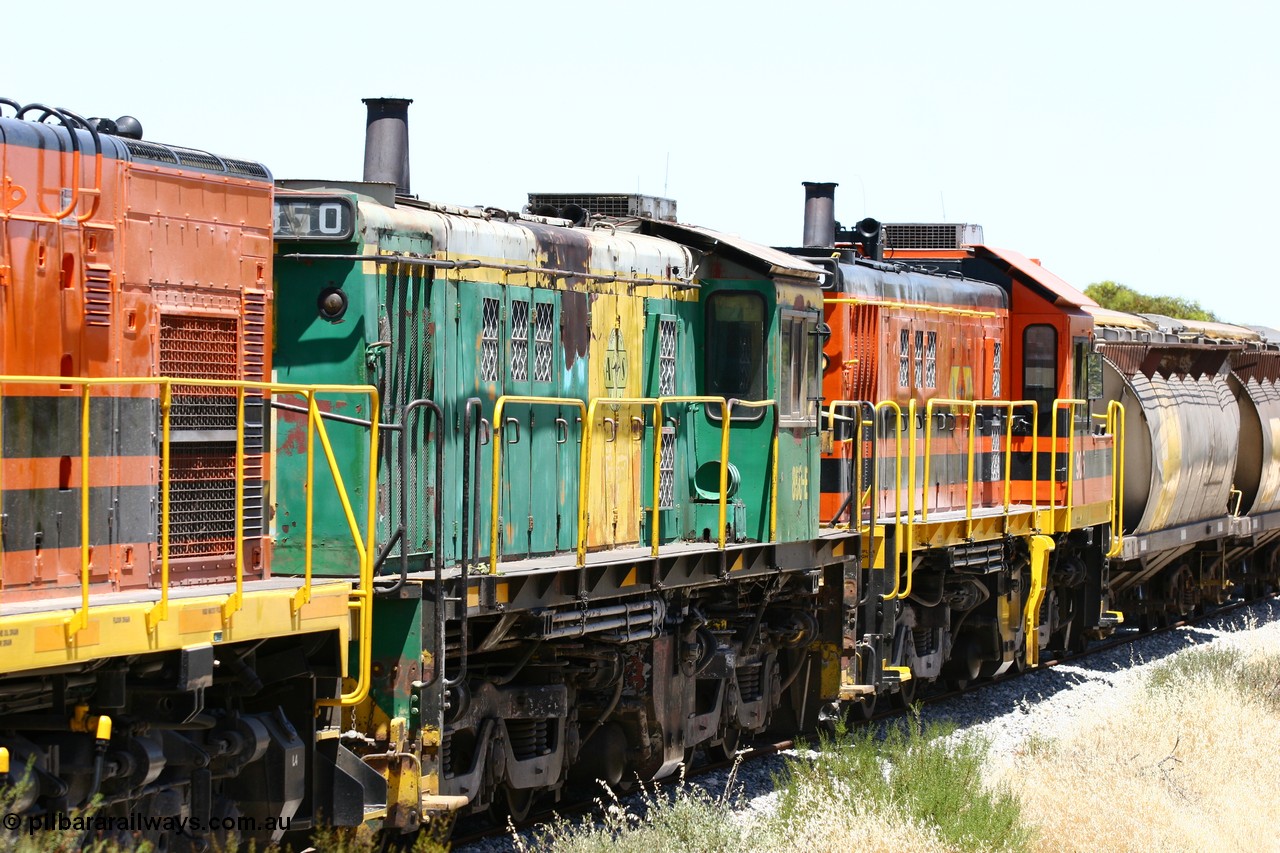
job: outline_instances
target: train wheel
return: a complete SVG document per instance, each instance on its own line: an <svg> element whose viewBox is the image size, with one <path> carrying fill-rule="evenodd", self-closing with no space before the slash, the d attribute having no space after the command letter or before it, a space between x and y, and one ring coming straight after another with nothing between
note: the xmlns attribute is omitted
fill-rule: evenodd
<svg viewBox="0 0 1280 853"><path fill-rule="evenodd" d="M915 701L918 691L919 681L915 676L901 683L897 692L892 694L895 704L904 709L910 708Z"/></svg>
<svg viewBox="0 0 1280 853"><path fill-rule="evenodd" d="M1015 653L1013 662L1011 668L1012 671L1019 675L1025 673L1027 669L1027 639L1024 635L1024 639Z"/></svg>
<svg viewBox="0 0 1280 853"><path fill-rule="evenodd" d="M741 729L736 726L728 726L720 743L708 747L708 755L714 760L733 760L736 756L741 738Z"/></svg>
<svg viewBox="0 0 1280 853"><path fill-rule="evenodd" d="M872 693L846 703L846 725L850 727L870 721L874 715L877 701L877 695Z"/></svg>
<svg viewBox="0 0 1280 853"><path fill-rule="evenodd" d="M515 789L503 784L495 798L493 809L496 817L501 818L508 815L513 823L520 823L526 820L532 812L538 793L536 789Z"/></svg>

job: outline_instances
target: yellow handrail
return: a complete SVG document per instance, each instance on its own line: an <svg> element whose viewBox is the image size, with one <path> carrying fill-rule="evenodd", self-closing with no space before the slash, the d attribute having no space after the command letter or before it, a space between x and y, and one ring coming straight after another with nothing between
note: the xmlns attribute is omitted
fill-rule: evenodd
<svg viewBox="0 0 1280 853"><path fill-rule="evenodd" d="M350 393L368 393L370 400L370 419L371 427L370 448L368 512L366 522L366 543L360 543L359 530L323 420L317 417L314 422L359 558L360 570L359 588L352 591L353 605L359 610L360 622L359 662L357 684L352 693L344 693L337 699L322 699L316 704L347 707L361 703L368 695L371 684L372 652L372 621L373 561L376 518L376 464L379 440L378 417L381 407L377 389L372 386L356 386L346 389ZM335 390L321 386L312 386L312 390Z"/></svg>
<svg viewBox="0 0 1280 853"><path fill-rule="evenodd" d="M993 318L999 315L994 311L986 311L931 305L920 305L916 303L910 303L859 298L839 297L824 297L823 304L840 304L863 305L893 309L908 308L914 311L921 311L954 316L981 317Z"/></svg>
<svg viewBox="0 0 1280 853"><path fill-rule="evenodd" d="M1039 666L1039 613L1048 584L1048 571L1049 553L1055 549L1054 539L1050 536L1039 534L1031 535L1029 544L1030 556L1029 564L1030 578L1030 585L1024 610L1023 624L1024 632L1025 664L1029 667Z"/></svg>
<svg viewBox="0 0 1280 853"><path fill-rule="evenodd" d="M366 698L370 685L372 621L372 560L376 520L376 464L379 433L375 414L381 410L377 388L368 385L352 386L333 384L311 385L243 380L225 380L179 377L126 377L96 378L57 376L12 375L0 377L0 399L4 385L78 386L81 405L80 557L81 605L64 623L68 642L88 625L90 542L89 512L91 409L90 402L92 389L109 386L154 386L160 389L162 414L161 499L165 517L161 521L161 579L160 598L147 614L148 628L152 630L168 617L169 591L169 560L170 418L173 385L229 389L237 392L236 535L236 590L221 607L224 621L231 618L243 602L243 576L244 398L247 391L254 390L270 394L297 394L309 399L314 410L314 393L366 394L370 402L371 419L369 452L370 463L366 479L367 510L363 537L351 505L323 422L316 413L312 420L325 454L358 556L359 579L351 594L351 606L359 611L359 662L355 689L337 699L320 700L319 704L350 706ZM310 595L310 572L304 587ZM309 517L307 543L311 540Z"/></svg>
<svg viewBox="0 0 1280 853"><path fill-rule="evenodd" d="M243 606L243 573L244 569L243 550L243 499L244 477L244 447L245 391L243 387L236 388L237 406L235 460L235 507L233 533L234 539L235 592L222 604L222 617L225 622Z"/></svg>
<svg viewBox="0 0 1280 853"><path fill-rule="evenodd" d="M726 531L729 433L731 417L727 400L720 396L678 395L658 397L655 407L655 425L662 425L662 406L673 403L688 403L719 404L721 413L721 441L719 483L719 549L724 550L726 546ZM660 542L660 514L655 513L653 528L653 542Z"/></svg>
<svg viewBox="0 0 1280 853"><path fill-rule="evenodd" d="M598 397L590 400L583 423L583 437L579 463L578 537L577 542L577 564L580 568L586 565L586 554L588 535L588 524L590 493L589 486L590 480L592 440L594 433L594 421L598 404L622 406L627 405L652 405L656 407L657 398L637 397L622 397L618 398ZM657 493L655 484L655 508L657 504ZM660 437L655 440L660 447Z"/></svg>
<svg viewBox="0 0 1280 853"><path fill-rule="evenodd" d="M305 503L304 558L304 585L295 595L291 606L294 613L310 600L311 593L313 562L312 558L314 507L314 466L308 462L304 479L304 486L306 493ZM307 402L307 448L315 447L315 427L319 414L314 394L309 393L304 396Z"/></svg>
<svg viewBox="0 0 1280 853"><path fill-rule="evenodd" d="M66 635L68 642L88 624L89 597L90 535L89 513L90 507L89 485L90 481L90 387L87 383L81 390L81 516L80 533L81 581L82 607L66 624Z"/></svg>
<svg viewBox="0 0 1280 853"><path fill-rule="evenodd" d="M1123 521L1125 428L1125 408L1119 401L1110 401L1108 405L1107 418L1107 428L1113 437L1112 460L1113 498L1112 543L1106 556L1112 558L1119 556L1123 550Z"/></svg>
<svg viewBox="0 0 1280 853"><path fill-rule="evenodd" d="M900 584L898 559L903 547L902 496L902 417L901 408L895 401L882 401L874 406L876 426L874 433L875 441L879 441L879 414L882 408L894 412L895 454L895 482L894 489L895 499L894 516L895 538L895 551L892 557L894 584L893 591L888 595L881 595L882 600L891 600L897 598ZM872 498L870 523L873 527L878 513L878 496ZM912 529L908 518L908 530ZM891 555L886 555L887 562ZM876 455L878 465L878 451Z"/></svg>
<svg viewBox="0 0 1280 853"><path fill-rule="evenodd" d="M165 382L161 389L162 446L161 485L161 600L146 613L148 631L154 631L159 623L168 619L170 564L170 533L171 470L168 461L170 454L171 411L172 403L172 382Z"/></svg>
<svg viewBox="0 0 1280 853"><path fill-rule="evenodd" d="M540 396L504 395L499 397L495 405L493 417L493 462L491 484L490 548L489 573L494 576L498 573L500 524L499 523L501 492L499 486L501 478L501 459L503 442L502 437L504 422L502 415L506 404L571 406L577 408L584 420L584 427L586 427L586 405L581 399ZM586 492L580 481L580 505Z"/></svg>
<svg viewBox="0 0 1280 853"><path fill-rule="evenodd" d="M1075 449L1074 415L1076 406L1088 406L1088 400L1064 399L1054 400L1051 422L1051 470L1050 509L1058 509L1056 498L1056 465L1058 430L1057 412L1061 408L1067 408L1069 415L1067 465L1067 492L1065 509L1069 512L1073 507L1074 463Z"/></svg>
<svg viewBox="0 0 1280 853"><path fill-rule="evenodd" d="M909 401L908 414L910 429L908 443L909 462L908 467L908 489L907 528L905 536L906 587L896 597L904 600L910 596L913 584L914 518L915 512L914 499L916 479L916 469L917 447L916 428L917 402L914 398ZM896 575L898 571L898 564L895 558L894 569ZM922 492L922 505L927 502Z"/></svg>
<svg viewBox="0 0 1280 853"><path fill-rule="evenodd" d="M773 415L773 435L771 441L771 482L770 503L771 509L769 533L769 542L776 542L778 478L778 445L779 419L776 402L772 399L759 401L747 401L736 399L732 399L728 401L725 420L728 420L734 407L752 408L771 408ZM724 445L725 461L721 466L727 469L728 455L728 441Z"/></svg>

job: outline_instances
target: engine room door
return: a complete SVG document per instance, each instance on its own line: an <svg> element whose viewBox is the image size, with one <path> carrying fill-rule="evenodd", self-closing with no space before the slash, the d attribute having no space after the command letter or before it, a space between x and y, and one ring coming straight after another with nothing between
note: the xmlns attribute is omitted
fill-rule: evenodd
<svg viewBox="0 0 1280 853"><path fill-rule="evenodd" d="M457 379L457 398L464 401L472 396L481 399L481 417L492 423L496 401L502 390L505 376L504 291L500 286L462 281L457 284L457 316L454 320L458 344ZM487 559L490 547L493 445L492 440L480 447L479 482L472 485L473 493L478 497L479 513L476 535L478 546L473 559ZM503 540L500 530L500 548Z"/></svg>
<svg viewBox="0 0 1280 853"><path fill-rule="evenodd" d="M503 555L526 556L530 553L530 541L535 522L531 509L530 473L532 469L533 421L537 410L529 404L509 404L504 407L502 430L501 510ZM530 396L532 289L509 287L505 290L506 300L506 337L504 343L505 360L503 394L507 396Z"/></svg>
<svg viewBox="0 0 1280 853"><path fill-rule="evenodd" d="M528 427L530 465L527 481L530 486L528 548L530 554L547 554L556 551L559 501L556 484L559 479L559 456L564 447L570 446L573 430L569 430L570 419L562 427L556 423L561 414L558 406L530 406ZM535 396L548 397L558 396L554 372L554 363L558 345L555 290L537 288L529 290L530 300L528 352L528 372L530 393Z"/></svg>

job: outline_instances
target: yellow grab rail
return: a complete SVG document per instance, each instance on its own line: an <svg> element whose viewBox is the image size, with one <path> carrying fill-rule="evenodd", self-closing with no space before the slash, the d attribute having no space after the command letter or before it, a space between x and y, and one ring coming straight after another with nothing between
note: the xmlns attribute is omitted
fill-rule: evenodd
<svg viewBox="0 0 1280 853"><path fill-rule="evenodd" d="M1112 495L1113 503L1112 542L1106 556L1112 558L1119 556L1123 550L1123 525L1125 427L1125 408L1119 401L1109 401L1107 416L1107 430L1112 434L1114 442L1112 450Z"/></svg>
<svg viewBox="0 0 1280 853"><path fill-rule="evenodd" d="M244 441L245 389L239 386L236 390L237 404L235 459L235 497L234 530L235 592L222 604L222 618L226 621L243 606L243 573L244 567L243 550L243 497L244 475Z"/></svg>
<svg viewBox="0 0 1280 853"><path fill-rule="evenodd" d="M616 398L598 397L591 400L584 416L582 445L579 463L579 481L577 563L579 567L585 566L588 535L588 523L590 492L589 488L590 478L592 441L594 433L594 421L598 405L631 406L654 405L656 410L657 398L637 397L622 397ZM655 490L655 508L657 504L657 494ZM656 443L660 444L660 439L656 439ZM581 406L583 402L575 401Z"/></svg>
<svg viewBox="0 0 1280 853"><path fill-rule="evenodd" d="M501 462L504 420L502 416L506 404L571 406L577 408L584 421L584 428L586 428L586 405L581 399L537 396L511 395L503 395L496 400L493 417L493 460L491 484L490 549L489 574L494 575L498 573L501 491L499 487L501 476ZM585 486L580 481L579 490L579 504L581 504L586 494Z"/></svg>
<svg viewBox="0 0 1280 853"><path fill-rule="evenodd" d="M840 304L861 305L893 309L907 308L912 310L951 316L982 317L993 318L998 316L997 312L929 305L883 300L849 297L824 297L823 304Z"/></svg>
<svg viewBox="0 0 1280 853"><path fill-rule="evenodd" d="M726 530L729 435L731 416L726 398L717 396L680 395L659 397L656 402L655 411L655 425L663 424L662 409L664 405L675 403L688 403L719 404L721 413L721 440L719 482L719 511L718 515L719 533L719 549L724 550L726 546ZM655 551L660 541L660 513L655 513L653 528L653 540Z"/></svg>
<svg viewBox="0 0 1280 853"><path fill-rule="evenodd" d="M247 391L261 391L264 395L299 394L310 401L309 430L314 428L318 433L352 537L359 561L359 579L351 594L351 607L359 611L359 661L355 688L337 699L321 699L318 704L350 706L361 702L369 694L371 665L373 551L376 519L376 465L379 433L375 416L380 409L378 390L374 386L310 385L243 380L224 380L178 377L121 377L101 378L17 375L0 377L0 399L5 385L77 386L81 403L80 524L80 569L81 605L64 623L68 643L88 625L90 602L90 478L91 393L96 387L155 386L160 390L162 447L160 460L161 522L161 571L159 599L146 614L150 631L169 618L171 446L172 386L219 388L237 392L235 561L236 591L228 596L221 609L223 621L228 621L243 604L243 578L244 400ZM315 408L314 393L366 394L370 402L371 419L369 453L370 463L366 482L367 508L363 535L350 502L325 427ZM309 600L311 592L310 558L311 518L307 518L307 569L301 600ZM308 475L308 499L312 491Z"/></svg>
<svg viewBox="0 0 1280 853"><path fill-rule="evenodd" d="M894 414L895 464L894 509L895 549L892 559L894 582L893 591L887 596L881 595L882 600L891 600L897 598L900 584L899 557L904 546L903 538L902 493L902 415L901 408L895 401L883 401L874 406L875 440L879 441L879 417L882 409L890 411ZM878 513L878 496L872 499L869 524L874 525ZM913 530L912 519L907 517L906 535L909 540Z"/></svg>
<svg viewBox="0 0 1280 853"><path fill-rule="evenodd" d="M771 408L773 415L773 433L771 441L771 480L770 503L771 511L769 533L769 542L777 541L776 531L777 521L778 463L779 419L776 402L772 399L759 401L748 401L736 399L732 399L727 402L725 420L729 420L734 407L753 408ZM725 458L721 468L727 469L728 457L728 444L726 440L724 447Z"/></svg>
<svg viewBox="0 0 1280 853"><path fill-rule="evenodd" d="M1056 496L1057 476L1056 465L1058 430L1058 421L1057 414L1060 408L1066 408L1069 413L1068 425L1067 478L1066 483L1067 491L1065 508L1069 513L1073 506L1073 498L1075 446L1075 409L1079 406L1088 406L1088 401L1077 399L1055 399L1051 421L1051 468L1050 509L1058 509Z"/></svg>
<svg viewBox="0 0 1280 853"><path fill-rule="evenodd" d="M867 484L869 519L864 528L861 517L862 491L862 439L860 434L854 442L855 492L858 496L857 525L863 536L870 540L872 530L880 513L878 492L884 488L879 482L880 415L884 410L893 412L895 453L894 458L894 511L895 553L885 555L886 564L893 567L894 583L892 591L881 595L881 600L892 600L899 597L901 578L898 568L899 558L904 549L903 534L904 526L902 508L902 410L899 404L891 400L882 401L871 406L873 414L872 421L862 420L861 409L865 401L847 400L835 400L828 404L828 431L834 431L835 410L841 408L858 408L858 423L873 426L873 441L877 444L873 457L877 470L873 472L872 483ZM908 516L906 525L908 539L912 534L912 519ZM868 542L868 547L874 547L874 543Z"/></svg>
<svg viewBox="0 0 1280 853"><path fill-rule="evenodd" d="M1028 667L1035 667L1039 665L1039 616L1041 607L1048 584L1048 573L1049 553L1055 549L1055 542L1051 536L1036 534L1031 536L1029 545L1030 555L1029 565L1030 577L1030 585L1023 615L1025 662Z"/></svg>
<svg viewBox="0 0 1280 853"><path fill-rule="evenodd" d="M908 443L909 460L908 465L908 497L907 514L908 522L905 547L906 579L906 588L898 593L898 599L907 599L912 592L914 567L914 528L915 508L914 501L916 488L917 432L915 427L917 415L917 401L913 399L909 402L908 413L910 429ZM922 488L922 507L927 501ZM895 573L898 566L895 561Z"/></svg>
<svg viewBox="0 0 1280 853"><path fill-rule="evenodd" d="M172 398L172 382L165 382L161 388L162 454L165 458L161 468L161 600L146 613L148 631L155 631L160 622L168 620L168 591L170 572L170 533L171 469L167 461L170 444Z"/></svg>
<svg viewBox="0 0 1280 853"><path fill-rule="evenodd" d="M966 409L969 417L969 437L967 449L966 514L967 535L972 536L974 518L973 513L973 495L975 487L976 431L975 427L978 408L998 408L1006 410L1005 455L1003 478L1004 510L1007 515L1012 504L1011 495L1012 424L1014 408L1030 406L1032 410L1032 422L1033 448L1037 442L1037 422L1038 408L1036 401L968 400L936 398L928 400L926 407L925 440L922 502L922 522L928 522L928 505L927 492L932 455L933 417L935 404ZM1032 472L1032 511L1037 510L1035 453L1033 451Z"/></svg>

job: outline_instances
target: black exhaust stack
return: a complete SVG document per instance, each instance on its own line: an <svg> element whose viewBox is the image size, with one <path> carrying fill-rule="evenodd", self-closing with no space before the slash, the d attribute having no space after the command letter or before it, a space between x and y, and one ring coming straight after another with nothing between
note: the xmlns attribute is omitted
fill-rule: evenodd
<svg viewBox="0 0 1280 853"><path fill-rule="evenodd" d="M807 248L834 248L836 225L834 210L834 190L838 183L812 182L802 182L805 189L805 204L803 238L803 246Z"/></svg>
<svg viewBox="0 0 1280 853"><path fill-rule="evenodd" d="M361 99L367 106L366 138L363 180L367 182L391 183L395 185L397 195L410 195L410 177L407 110L413 99L381 98Z"/></svg>

